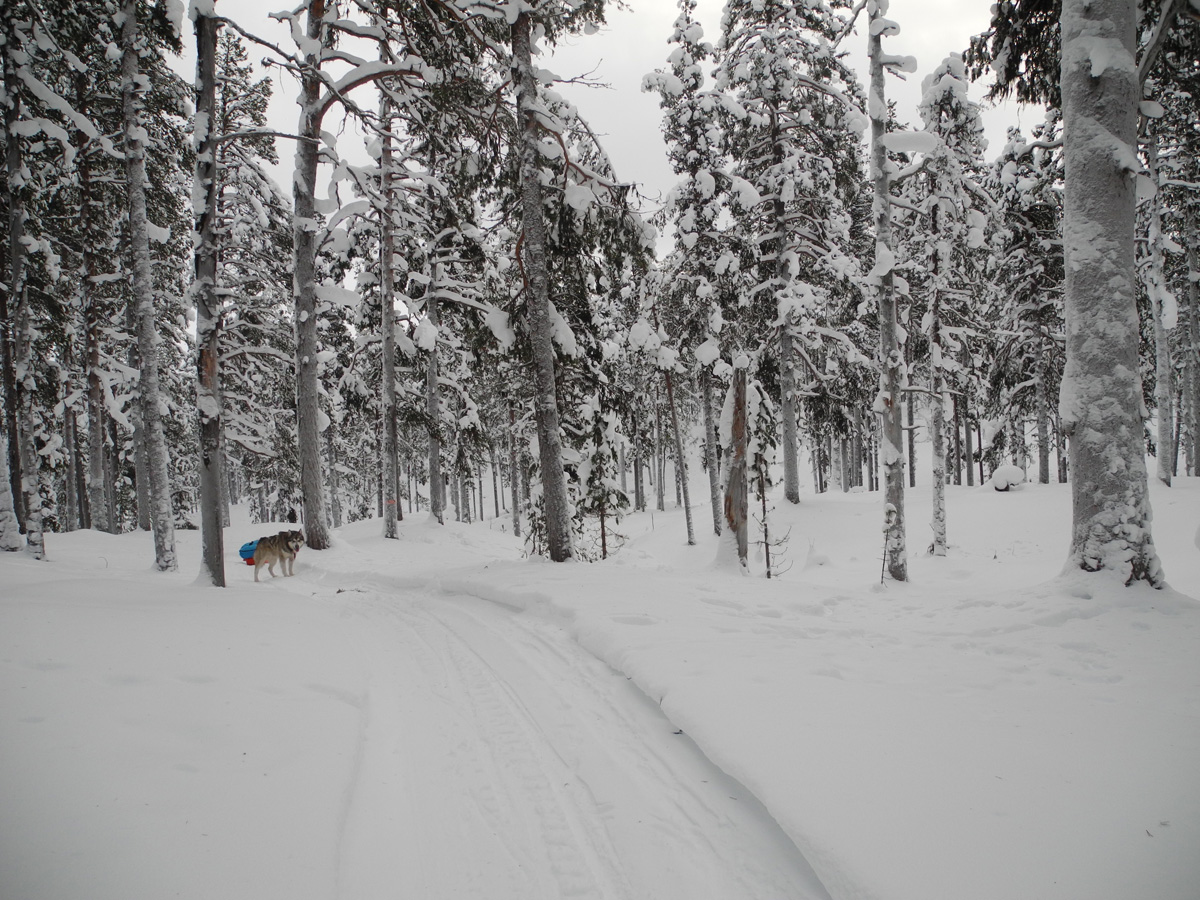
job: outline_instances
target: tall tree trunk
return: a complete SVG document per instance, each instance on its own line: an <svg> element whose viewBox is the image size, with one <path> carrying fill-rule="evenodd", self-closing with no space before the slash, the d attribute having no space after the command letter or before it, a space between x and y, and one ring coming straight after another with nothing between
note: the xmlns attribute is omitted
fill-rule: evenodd
<svg viewBox="0 0 1200 900"><path fill-rule="evenodd" d="M930 437L933 459L931 476L932 480L933 514L932 524L933 540L930 551L934 556L945 556L947 549L945 488L946 482L945 425L945 388L943 371L940 362L940 345L933 360L930 406ZM935 335L931 340L931 344L938 339Z"/></svg>
<svg viewBox="0 0 1200 900"><path fill-rule="evenodd" d="M515 87L520 130L520 173L525 274L527 279L526 304L535 374L535 394L534 401L549 555L554 562L563 561L573 556L567 484L563 468L555 369L555 354L551 333L548 270L540 172L540 128L537 111L540 106L532 62L530 16L521 10L511 27L513 83Z"/></svg>
<svg viewBox="0 0 1200 900"><path fill-rule="evenodd" d="M330 511L334 528L340 528L343 523L342 514L342 494L340 478L340 460L338 450L338 439L337 426L332 419L325 430L325 441L329 460L328 464L329 478Z"/></svg>
<svg viewBox="0 0 1200 900"><path fill-rule="evenodd" d="M77 434L75 410L71 399L72 387L70 372L74 371L73 355L68 344L67 370L68 374L63 383L63 436L67 470L64 487L66 514L64 524L64 531L73 531L80 527L80 510L79 495L77 491L78 479L78 469Z"/></svg>
<svg viewBox="0 0 1200 900"><path fill-rule="evenodd" d="M720 474L718 470L717 437L716 425L714 420L711 369L707 366L703 366L700 373L701 391L704 410L705 444L706 465L708 472L714 533L719 536L722 530L720 488Z"/></svg>
<svg viewBox="0 0 1200 900"><path fill-rule="evenodd" d="M150 503L150 517L155 549L155 565L161 571L178 569L170 491L168 452L163 425L158 360L158 335L154 312L154 288L151 268L145 193L145 147L142 137L145 133L138 96L140 35L137 18L138 0L127 0L124 6L125 20L122 27L122 94L126 183L129 207L129 230L133 266L133 303L136 309L137 339L140 367L139 390Z"/></svg>
<svg viewBox="0 0 1200 900"><path fill-rule="evenodd" d="M789 327L791 316L787 316L782 324L780 334L780 370L782 399L782 452L784 468L784 494L787 501L796 505L800 502L799 483L795 370L794 365L793 340ZM782 269L786 271L786 266L781 265Z"/></svg>
<svg viewBox="0 0 1200 900"><path fill-rule="evenodd" d="M1152 538L1143 441L1142 395L1138 364L1138 327L1134 249L1137 103L1141 97L1135 69L1137 0L1063 0L1061 17L1065 176L1064 224L1066 345L1067 359L1059 400L1063 427L1069 436L1073 519L1069 566L1089 571L1112 570L1126 583L1142 580L1161 585L1164 577Z"/></svg>
<svg viewBox="0 0 1200 900"><path fill-rule="evenodd" d="M7 443L2 432L0 434L0 469L0 551L14 552L21 550L23 543L15 509L14 496L9 485L7 469Z"/></svg>
<svg viewBox="0 0 1200 900"><path fill-rule="evenodd" d="M20 138L14 133L21 116L19 78L13 53L20 48L12 18L0 15L0 27L3 31L4 45L0 47L1 78L7 100L2 117L6 150L6 176L3 180L3 193L0 200L8 211L8 243L5 249L5 291L0 292L0 376L3 388L4 431L7 435L7 464L8 489L14 501L13 509L21 532L25 530L25 502L22 475L22 439L18 419L20 401L15 371L19 341L16 318L21 302L20 283L23 279L25 249L20 239L23 235L25 218L21 189L23 184Z"/></svg>
<svg viewBox="0 0 1200 900"><path fill-rule="evenodd" d="M393 161L391 104L385 94L381 101L381 123L383 134L380 160L383 202L383 209L380 216L380 286L382 353L383 482L383 537L390 539L398 538L397 517L399 501L397 496L398 462L397 407L395 381L394 245L393 196Z"/></svg>
<svg viewBox="0 0 1200 900"><path fill-rule="evenodd" d="M1036 393L1037 414L1038 478L1040 484L1050 484L1050 467L1049 463L1050 449L1050 429L1048 400L1046 394L1046 387L1043 374L1040 370L1036 375L1034 389Z"/></svg>
<svg viewBox="0 0 1200 900"><path fill-rule="evenodd" d="M1172 429L1174 389L1172 363L1168 329L1174 327L1175 321L1168 322L1164 317L1164 296L1167 290L1164 272L1164 256L1158 164L1158 138L1153 120L1147 120L1146 154L1148 175L1157 188L1150 201L1148 237L1149 263L1146 288L1151 307L1155 341L1155 400L1157 425L1156 472L1158 480L1165 485L1171 486L1173 461L1175 456Z"/></svg>
<svg viewBox="0 0 1200 900"><path fill-rule="evenodd" d="M961 406L962 414L962 428L964 439L963 455L967 486L975 486L974 463L974 444L968 398L964 395Z"/></svg>
<svg viewBox="0 0 1200 900"><path fill-rule="evenodd" d="M296 317L297 432L306 545L315 550L327 549L330 543L325 502L321 454L321 418L318 370L318 324L316 314L316 246L317 216L315 198L319 153L321 80L319 75L320 51L328 42L328 31L323 22L326 10L326 0L310 0L307 12L307 50L304 55L305 67L301 75L300 113L293 180L294 217L293 222L293 286Z"/></svg>
<svg viewBox="0 0 1200 900"><path fill-rule="evenodd" d="M21 140L16 131L21 113L14 48L3 48L3 77L8 103L4 111L4 132L6 140L6 176L9 228L8 259L8 293L13 333L13 371L16 405L15 428L12 432L19 445L19 494L23 507L27 552L36 559L44 558L43 515L40 485L40 466L35 442L33 404L36 387L33 369L33 328L29 294L26 283L26 220L24 177L25 164L21 154Z"/></svg>
<svg viewBox="0 0 1200 900"><path fill-rule="evenodd" d="M516 440L516 428L515 411L510 400L508 405L509 417L509 456L511 501L512 507L513 535L518 537L521 535L520 520L520 478Z"/></svg>
<svg viewBox="0 0 1200 900"><path fill-rule="evenodd" d="M438 345L436 341L430 352L426 374L426 411L429 422L428 455L428 464L430 484L430 515L440 524L444 524L445 500L441 462L441 422L438 386ZM427 294L426 314L430 323L436 330L439 326L439 314L435 281Z"/></svg>
<svg viewBox="0 0 1200 900"><path fill-rule="evenodd" d="M747 376L746 369L740 367L734 370L732 387L733 395L733 410L724 503L724 513L730 535L735 544L738 560L743 571L748 569L748 465Z"/></svg>
<svg viewBox="0 0 1200 900"><path fill-rule="evenodd" d="M98 273L96 255L90 243L95 226L90 156L85 152L79 156L80 206L80 224L84 239L81 287L84 318L84 346L87 393L88 432L87 437L88 459L87 484L91 524L94 529L109 532L114 530L113 516L105 488L105 422L107 417L101 371L100 338L103 315L94 281Z"/></svg>
<svg viewBox="0 0 1200 900"><path fill-rule="evenodd" d="M1189 412L1188 427L1189 439L1187 443L1189 473L1194 476L1200 475L1200 249L1196 246L1200 240L1200 231L1197 227L1197 217L1195 205L1189 205L1186 214L1187 278L1188 286L1188 326L1190 347L1187 356L1188 375L1185 381L1185 392L1188 398L1184 405Z"/></svg>
<svg viewBox="0 0 1200 900"><path fill-rule="evenodd" d="M197 339L197 404L199 435L199 481L202 554L200 580L206 580L216 587L225 587L222 511L221 423L222 419L219 362L220 308L217 293L218 262L215 229L217 211L216 126L216 60L218 23L214 17L198 12L194 22L197 50L196 123L208 123L208 128L197 126L195 138L197 152L193 200L202 199L202 205L196 212L193 293L196 307Z"/></svg>
<svg viewBox="0 0 1200 900"><path fill-rule="evenodd" d="M684 508L687 534L687 542L689 546L695 545L695 540L687 476L687 469L684 459L683 444L677 409L674 396L672 375L669 371L664 373L673 434L678 480L682 495L682 504Z"/></svg>
<svg viewBox="0 0 1200 900"><path fill-rule="evenodd" d="M901 415L901 388L904 375L903 355L897 338L897 317L893 278L894 255L891 244L891 216L888 166L883 139L886 128L887 111L884 79L883 32L887 29L885 15L887 4L875 4L871 12L869 41L871 146L870 171L874 186L873 208L876 240L874 273L878 300L880 388L874 407L882 419L881 433L885 487L884 520L886 570L895 581L907 581L907 557L904 506L904 476L903 435Z"/></svg>
<svg viewBox="0 0 1200 900"><path fill-rule="evenodd" d="M656 504L656 509L661 512L665 510L665 489L666 451L663 435L662 409L659 400L659 390L656 386L655 393L655 420L654 445Z"/></svg>

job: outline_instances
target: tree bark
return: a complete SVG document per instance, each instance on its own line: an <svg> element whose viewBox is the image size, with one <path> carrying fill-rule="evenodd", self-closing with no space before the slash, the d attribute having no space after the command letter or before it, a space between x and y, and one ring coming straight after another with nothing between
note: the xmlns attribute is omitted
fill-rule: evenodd
<svg viewBox="0 0 1200 900"><path fill-rule="evenodd" d="M440 524L444 524L445 500L441 462L441 422L438 386L438 348L436 343L430 351L426 374L426 411L429 422L428 463L430 486L430 515ZM430 323L436 330L439 326L439 314L436 293L436 278L430 287L426 302L426 314Z"/></svg>
<svg viewBox="0 0 1200 900"><path fill-rule="evenodd" d="M321 80L317 72L320 65L319 50L327 44L328 34L323 21L326 10L325 0L310 0L307 12L307 34L310 50L304 54L305 68L301 75L300 113L293 180L294 217L293 222L293 285L296 320L297 432L306 545L315 550L328 549L329 543L321 454L321 419L318 370L318 324L316 316L316 270L315 266L317 219L315 196L319 154Z"/></svg>
<svg viewBox="0 0 1200 900"><path fill-rule="evenodd" d="M796 505L800 502L799 485L795 372L794 368L793 339L789 328L790 316L785 318L781 327L779 342L780 346L780 354L782 405L782 452L784 467L784 494L787 501ZM781 264L780 269L786 271L786 266Z"/></svg>
<svg viewBox="0 0 1200 900"><path fill-rule="evenodd" d="M1134 234L1135 230L1136 118L1140 96L1135 65L1137 9L1136 0L1063 0L1061 17L1065 174L1064 228L1066 345L1067 357L1060 397L1060 415L1069 443L1073 510L1072 536L1068 568L1114 571L1126 584L1142 580L1161 586L1164 577L1152 538L1143 441L1142 396L1138 355ZM1106 47L1101 59L1095 47Z"/></svg>
<svg viewBox="0 0 1200 900"><path fill-rule="evenodd" d="M516 440L516 428L515 411L510 400L508 405L509 417L509 426L510 486L512 511L513 533L517 537L521 536L520 519L520 478Z"/></svg>
<svg viewBox="0 0 1200 900"><path fill-rule="evenodd" d="M381 101L381 125L383 132L380 163L383 207L380 217L380 289L382 345L383 489L383 536L388 539L397 539L398 485L398 442L396 412L395 366L395 323L393 270L394 256L393 185L392 179L393 155L391 132L392 122L390 102L385 95Z"/></svg>
<svg viewBox="0 0 1200 900"><path fill-rule="evenodd" d="M138 65L139 26L137 19L138 0L127 0L124 6L125 19L122 29L122 93L125 163L133 276L133 304L135 309L140 372L139 391L148 483L150 523L154 538L156 568L163 571L178 569L170 491L168 451L164 433L158 361L158 335L154 312L154 291L151 267L145 192L145 131L138 98L140 76Z"/></svg>
<svg viewBox="0 0 1200 900"><path fill-rule="evenodd" d="M703 366L700 375L702 399L704 410L705 444L706 465L708 472L714 533L719 536L722 530L720 488L720 474L718 470L717 435L713 411L712 382L712 373L708 366Z"/></svg>
<svg viewBox="0 0 1200 900"><path fill-rule="evenodd" d="M885 4L876 4L872 11L869 43L871 144L870 169L874 187L873 208L876 232L876 250L875 261L878 306L880 386L875 408L882 418L881 435L885 489L884 518L886 570L895 581L907 581L907 559L904 505L904 475L903 432L901 416L901 390L904 373L903 355L897 339L897 317L892 268L890 190L889 164L883 143L887 114L882 43Z"/></svg>
<svg viewBox="0 0 1200 900"><path fill-rule="evenodd" d="M200 468L199 479L202 556L200 578L217 587L225 587L222 510L221 428L222 424L219 361L220 309L217 293L217 250L215 230L217 190L216 130L216 50L218 26L217 19L199 12L194 23L197 51L196 101L196 158L194 198L202 198L203 206L195 211L197 243L195 250L193 290L196 308L198 357L197 362L197 405L199 432Z"/></svg>
<svg viewBox="0 0 1200 900"><path fill-rule="evenodd" d="M664 373L673 434L678 479L682 494L682 504L684 508L687 534L687 542L689 546L695 545L695 540L689 493L687 474L687 469L684 459L683 444L677 409L674 396L672 375L669 371Z"/></svg>
<svg viewBox="0 0 1200 900"><path fill-rule="evenodd" d="M747 375L745 368L736 368L733 377L733 409L728 471L725 490L724 511L727 526L735 542L738 559L744 572L748 567L748 468Z"/></svg>
<svg viewBox="0 0 1200 900"><path fill-rule="evenodd" d="M18 444L20 481L17 494L24 511L24 525L27 551L35 560L44 558L43 514L40 485L39 462L34 435L33 400L36 388L33 370L33 328L29 294L26 284L26 212L24 192L24 162L21 152L21 141L16 127L21 118L21 110L14 48L5 47L3 54L3 81L9 101L4 111L4 132L6 140L6 179L9 233L8 250L8 301L12 322L14 398L16 405L12 435Z"/></svg>
<svg viewBox="0 0 1200 900"><path fill-rule="evenodd" d="M569 503L565 473L563 469L555 368L555 354L551 334L549 289L540 174L540 137L537 109L539 105L531 52L531 24L529 14L522 10L511 26L513 83L515 87L520 131L520 177L527 311L535 372L535 411L549 555L556 563L572 557Z"/></svg>
<svg viewBox="0 0 1200 900"><path fill-rule="evenodd" d="M1161 214L1161 191L1158 187L1158 139L1153 120L1148 120L1146 145L1147 173L1156 187L1154 195L1150 200L1148 238L1149 260L1147 293L1150 300L1155 342L1155 400L1157 425L1156 474L1159 481L1167 486L1171 486L1175 444L1172 431L1174 390L1172 361L1167 324L1164 319L1164 294L1167 288L1164 272L1164 253Z"/></svg>

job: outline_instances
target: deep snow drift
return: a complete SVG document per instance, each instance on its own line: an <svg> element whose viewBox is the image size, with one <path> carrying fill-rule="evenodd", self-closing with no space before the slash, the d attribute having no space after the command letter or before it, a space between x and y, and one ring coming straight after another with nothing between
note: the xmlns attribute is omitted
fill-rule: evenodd
<svg viewBox="0 0 1200 900"><path fill-rule="evenodd" d="M502 519L437 527L419 513L401 524L402 540L383 541L378 520L343 527L332 551L301 551L294 577L255 584L236 547L271 528L241 522L226 533L229 590L196 587L199 535L180 532L181 574L154 574L150 535L49 534L47 561L0 554L0 896L8 900L351 898L876 898L880 900L1195 899L1200 879L1200 603L1176 591L1118 587L1105 577L1059 576L1068 538L1068 487L1027 485L1004 494L988 488L948 488L950 556L911 559L911 584L880 586L880 495L806 495L798 508L777 503L772 528L788 535L782 577L767 581L714 566L715 538L687 548L679 510L627 517L620 526L629 541L608 563L555 565L525 558ZM1180 478L1170 490L1152 485L1155 538L1172 587L1200 594L1200 480ZM908 492L909 547L922 548L929 488ZM703 501L695 507L698 535L710 533Z"/></svg>

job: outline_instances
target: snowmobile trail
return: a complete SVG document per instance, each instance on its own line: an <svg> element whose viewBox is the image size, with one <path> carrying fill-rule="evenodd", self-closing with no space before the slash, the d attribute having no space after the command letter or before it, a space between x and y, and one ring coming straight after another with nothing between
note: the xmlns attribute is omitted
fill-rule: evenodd
<svg viewBox="0 0 1200 900"><path fill-rule="evenodd" d="M366 697L361 701L356 759L348 766L336 863L339 897L362 900L374 897L483 898L490 900L675 900L768 900L828 900L829 896L803 857L754 798L718 770L627 679L591 656L554 625L475 598L403 591L382 585L366 585L336 594L342 617L369 670Z"/></svg>

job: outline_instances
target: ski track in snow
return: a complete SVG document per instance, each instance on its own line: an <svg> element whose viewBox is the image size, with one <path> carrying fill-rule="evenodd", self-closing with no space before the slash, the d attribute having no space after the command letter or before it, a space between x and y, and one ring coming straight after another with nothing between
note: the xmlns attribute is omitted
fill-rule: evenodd
<svg viewBox="0 0 1200 900"><path fill-rule="evenodd" d="M347 781L336 863L339 898L392 896L529 900L645 898L691 900L710 898L826 900L829 896L802 856L753 796L717 770L628 680L585 652L555 626L472 597L400 593L382 585L366 585L338 594L369 669L368 696L362 705L356 757Z"/></svg>

